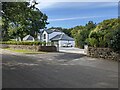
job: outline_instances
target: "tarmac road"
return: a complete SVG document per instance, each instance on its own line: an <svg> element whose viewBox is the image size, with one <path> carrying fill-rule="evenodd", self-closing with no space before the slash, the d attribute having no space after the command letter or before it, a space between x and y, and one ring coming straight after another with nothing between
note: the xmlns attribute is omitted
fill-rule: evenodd
<svg viewBox="0 0 120 90"><path fill-rule="evenodd" d="M3 88L117 88L118 86L118 68L117 62L113 61L91 58L85 56L80 54L68 53L51 53L30 55L10 53L11 52L3 52L2 55L2 84Z"/></svg>

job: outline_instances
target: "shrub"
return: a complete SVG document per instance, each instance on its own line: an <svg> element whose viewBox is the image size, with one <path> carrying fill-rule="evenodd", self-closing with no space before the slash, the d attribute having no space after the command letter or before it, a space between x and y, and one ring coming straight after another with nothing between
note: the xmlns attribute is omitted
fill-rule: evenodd
<svg viewBox="0 0 120 90"><path fill-rule="evenodd" d="M98 43L97 39L93 38L88 38L87 40L86 38L86 42L91 46L94 47L98 47Z"/></svg>
<svg viewBox="0 0 120 90"><path fill-rule="evenodd" d="M90 45L89 39L88 37L85 41L85 42L89 47Z"/></svg>
<svg viewBox="0 0 120 90"><path fill-rule="evenodd" d="M89 35L89 38L96 38L97 40L98 37L97 32L93 31L91 31Z"/></svg>
<svg viewBox="0 0 120 90"><path fill-rule="evenodd" d="M98 46L101 47L106 47L107 45L105 44L107 44L105 40L101 37L99 39Z"/></svg>
<svg viewBox="0 0 120 90"><path fill-rule="evenodd" d="M120 29L116 30L116 31L113 36L114 36L112 41L111 42L111 48L115 49L113 50L115 51L119 51L120 53Z"/></svg>
<svg viewBox="0 0 120 90"><path fill-rule="evenodd" d="M37 41L33 42L29 42L21 41L23 42L17 41L3 41L5 42L0 42L0 44L4 44L17 45L38 45L47 44L45 42L41 42Z"/></svg>

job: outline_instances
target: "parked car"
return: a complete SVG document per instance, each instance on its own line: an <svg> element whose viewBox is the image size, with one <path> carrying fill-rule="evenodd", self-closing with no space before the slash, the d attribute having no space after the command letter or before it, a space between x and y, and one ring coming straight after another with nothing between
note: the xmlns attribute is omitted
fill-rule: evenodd
<svg viewBox="0 0 120 90"><path fill-rule="evenodd" d="M72 47L74 46L70 43L65 43L64 42L63 47Z"/></svg>

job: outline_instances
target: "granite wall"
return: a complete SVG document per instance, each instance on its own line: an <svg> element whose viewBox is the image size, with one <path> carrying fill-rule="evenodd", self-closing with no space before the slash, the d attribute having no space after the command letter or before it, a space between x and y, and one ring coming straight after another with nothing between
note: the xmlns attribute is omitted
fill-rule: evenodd
<svg viewBox="0 0 120 90"><path fill-rule="evenodd" d="M87 54L88 56L96 58L102 58L110 60L113 60L120 61L120 54L113 51L112 49L108 48L100 48L88 47Z"/></svg>

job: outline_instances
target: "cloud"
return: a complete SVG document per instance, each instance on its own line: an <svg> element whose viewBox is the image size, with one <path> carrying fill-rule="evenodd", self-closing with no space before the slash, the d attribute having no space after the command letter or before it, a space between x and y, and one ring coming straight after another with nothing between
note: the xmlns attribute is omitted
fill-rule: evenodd
<svg viewBox="0 0 120 90"><path fill-rule="evenodd" d="M77 17L65 18L52 19L47 20L50 21L62 21L71 20L82 19L95 18L106 17L104 16L87 16L89 17L85 16L87 17Z"/></svg>
<svg viewBox="0 0 120 90"><path fill-rule="evenodd" d="M38 7L40 9L50 8L51 7L55 4L57 3L55 2L39 2L39 4L35 6Z"/></svg>
<svg viewBox="0 0 120 90"><path fill-rule="evenodd" d="M62 2L63 3L70 2L86 2L85 6L86 4L87 6L87 2L89 6L90 3L91 7L96 7L98 7L96 6L101 7L113 6L117 5L119 0L93 0L95 1L89 0L36 0L39 4L36 6L40 9L42 9L55 7L59 7L59 3ZM97 3L98 1L98 4L96 5L94 5L92 6L91 3L88 2L94 2L92 3L96 2ZM99 2L104 2L102 3L104 4L99 4ZM82 3L81 6L83 6L85 4ZM110 3L105 3L105 2L109 2ZM31 0L31 1L32 1L33 0ZM113 4L113 2L114 2L114 3ZM116 2L116 3L115 4L115 2ZM68 4L68 6L69 6L69 5ZM72 6L72 5L71 4L71 6ZM82 4L83 4L83 5L82 5Z"/></svg>
<svg viewBox="0 0 120 90"><path fill-rule="evenodd" d="M104 3L100 4L98 2L98 6L96 4L96 7L108 7L114 6L118 6L118 3L116 2L112 2L106 3L102 2Z"/></svg>
<svg viewBox="0 0 120 90"><path fill-rule="evenodd" d="M58 3L54 1L56 0L52 0L52 2L48 0L34 0L39 4L35 6L38 8L41 9L52 7L54 4ZM30 0L30 2L31 4L33 0Z"/></svg>
<svg viewBox="0 0 120 90"><path fill-rule="evenodd" d="M38 0L36 1L43 2L119 2L119 0Z"/></svg>

